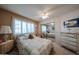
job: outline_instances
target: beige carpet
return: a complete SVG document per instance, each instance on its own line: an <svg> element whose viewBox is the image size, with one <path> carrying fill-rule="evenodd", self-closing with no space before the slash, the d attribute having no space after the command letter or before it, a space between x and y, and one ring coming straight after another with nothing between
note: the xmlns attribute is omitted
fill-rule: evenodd
<svg viewBox="0 0 79 59"><path fill-rule="evenodd" d="M51 54L52 55L76 55L74 53L62 47L56 43L55 43L54 39L52 40L51 38L50 41L51 39L54 47L54 49L52 49ZM10 53L7 54L11 55L20 55L18 53L18 49L14 48Z"/></svg>
<svg viewBox="0 0 79 59"><path fill-rule="evenodd" d="M62 47L56 43L53 43L54 49L54 53L55 51L54 55L76 55L74 53Z"/></svg>

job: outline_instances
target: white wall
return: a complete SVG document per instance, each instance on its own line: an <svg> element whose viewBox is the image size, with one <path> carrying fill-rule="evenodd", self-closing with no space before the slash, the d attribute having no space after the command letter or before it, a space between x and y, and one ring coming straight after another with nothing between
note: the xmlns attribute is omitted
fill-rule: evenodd
<svg viewBox="0 0 79 59"><path fill-rule="evenodd" d="M53 31L50 23L54 22L56 21L52 18L50 19L46 19L42 21L41 20L41 24L47 24L48 26L48 31L52 32L56 32L54 31Z"/></svg>
<svg viewBox="0 0 79 59"><path fill-rule="evenodd" d="M60 17L61 19L61 31L64 32L68 32L68 30L69 32L68 28L64 28L63 23L65 20L71 20L69 19L79 18L79 9L74 11L73 11L67 14ZM69 31L73 32L78 32L79 34L79 27L74 27L76 28L70 28L71 30Z"/></svg>
<svg viewBox="0 0 79 59"><path fill-rule="evenodd" d="M75 18L79 18L79 9L77 10L75 10L65 14L61 16L56 18L55 21L56 27L55 25L56 29L55 27L56 31L56 40L59 41L58 43L60 43L61 39L60 38L60 33L63 32L69 32L68 28L64 28L63 22L66 20L74 19ZM71 29L70 32L72 32L79 33L79 27L74 27L76 28L69 28Z"/></svg>
<svg viewBox="0 0 79 59"><path fill-rule="evenodd" d="M52 26L50 25L48 25L48 31L50 32L54 32L56 31L52 30Z"/></svg>
<svg viewBox="0 0 79 59"><path fill-rule="evenodd" d="M56 41L58 43L60 43L61 39L60 38L60 33L63 32L68 32L69 31L68 28L64 28L63 23L65 20L71 20L69 19L79 18L79 9L72 11L71 9L71 12L69 12L61 16L59 16L55 18L50 19L40 22L42 23L53 22L54 20L55 24L55 29ZM79 33L79 27L75 27L77 28L71 28L71 32L75 32Z"/></svg>

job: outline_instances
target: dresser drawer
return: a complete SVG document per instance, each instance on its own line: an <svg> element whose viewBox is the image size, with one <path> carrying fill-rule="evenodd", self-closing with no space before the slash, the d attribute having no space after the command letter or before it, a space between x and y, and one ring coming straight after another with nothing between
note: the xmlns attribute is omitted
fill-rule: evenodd
<svg viewBox="0 0 79 59"><path fill-rule="evenodd" d="M79 34L77 33L71 33L65 32L61 32L61 45L67 48L72 50L73 51L74 51L79 54Z"/></svg>
<svg viewBox="0 0 79 59"><path fill-rule="evenodd" d="M61 40L67 40L72 42L77 43L77 39L68 37L61 37Z"/></svg>
<svg viewBox="0 0 79 59"><path fill-rule="evenodd" d="M76 38L76 34L69 34L65 33L67 34L61 34L61 36L65 37Z"/></svg>
<svg viewBox="0 0 79 59"><path fill-rule="evenodd" d="M79 33L77 36L77 52L79 55Z"/></svg>
<svg viewBox="0 0 79 59"><path fill-rule="evenodd" d="M75 47L77 47L77 43L71 41L65 40L63 40L61 41L67 44L71 45Z"/></svg>
<svg viewBox="0 0 79 59"><path fill-rule="evenodd" d="M77 47L75 47L64 42L61 42L62 46L63 46L75 52L77 51Z"/></svg>

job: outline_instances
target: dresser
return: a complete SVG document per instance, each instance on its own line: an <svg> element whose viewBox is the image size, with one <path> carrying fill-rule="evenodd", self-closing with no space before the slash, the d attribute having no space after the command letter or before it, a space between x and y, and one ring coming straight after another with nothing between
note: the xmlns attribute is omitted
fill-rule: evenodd
<svg viewBox="0 0 79 59"><path fill-rule="evenodd" d="M64 47L69 49L73 51L78 54L79 54L79 34L77 33L73 33L61 32L61 45L64 46Z"/></svg>

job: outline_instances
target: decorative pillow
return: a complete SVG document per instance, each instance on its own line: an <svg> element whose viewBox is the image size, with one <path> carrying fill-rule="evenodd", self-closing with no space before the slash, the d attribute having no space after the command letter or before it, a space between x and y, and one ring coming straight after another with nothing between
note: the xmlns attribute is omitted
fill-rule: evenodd
<svg viewBox="0 0 79 59"><path fill-rule="evenodd" d="M25 34L25 38L28 39L29 35L30 34Z"/></svg>
<svg viewBox="0 0 79 59"><path fill-rule="evenodd" d="M4 42L2 41L4 40L0 39L0 43Z"/></svg>
<svg viewBox="0 0 79 59"><path fill-rule="evenodd" d="M25 36L21 36L17 38L20 39L22 40L27 38Z"/></svg>
<svg viewBox="0 0 79 59"><path fill-rule="evenodd" d="M0 43L4 42L2 37L0 37Z"/></svg>
<svg viewBox="0 0 79 59"><path fill-rule="evenodd" d="M37 37L36 34L31 34L35 39Z"/></svg>
<svg viewBox="0 0 79 59"><path fill-rule="evenodd" d="M28 40L29 39L33 39L34 38L32 34L29 34Z"/></svg>
<svg viewBox="0 0 79 59"><path fill-rule="evenodd" d="M45 35L41 34L41 38L44 38L44 36Z"/></svg>

